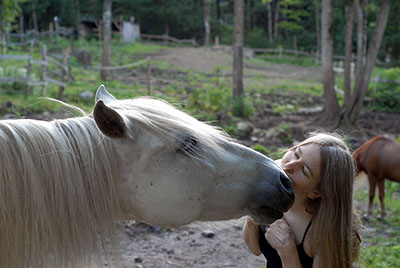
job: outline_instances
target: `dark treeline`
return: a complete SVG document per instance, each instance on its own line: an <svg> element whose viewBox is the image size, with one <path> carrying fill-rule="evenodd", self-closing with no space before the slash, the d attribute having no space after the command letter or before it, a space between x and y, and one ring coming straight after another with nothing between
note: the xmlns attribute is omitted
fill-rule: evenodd
<svg viewBox="0 0 400 268"><path fill-rule="evenodd" d="M113 20L128 20L133 16L140 25L141 33L158 34L167 34L180 39L195 38L199 44L204 44L205 37L204 6L210 5L210 43L212 44L217 36L221 44L232 44L233 14L233 0L112 0ZM316 21L321 20L321 0L245 0L245 45L251 47L281 47L306 51L319 51L318 34L320 30ZM103 1L89 0L27 0L23 1L13 0L7 0L17 2L22 9L23 19L14 19L12 30L18 31L22 24L25 31L29 29L48 30L50 24L56 15L60 20L60 25L68 27L77 27L80 20L100 20L102 17ZM378 58L382 61L389 57L393 64L398 64L400 57L400 2L392 1L388 22ZM345 0L334 0L334 53L344 55L345 10ZM365 4L365 35L368 40L375 26L381 0L360 0L361 4ZM356 35L354 34L354 47L356 47Z"/></svg>

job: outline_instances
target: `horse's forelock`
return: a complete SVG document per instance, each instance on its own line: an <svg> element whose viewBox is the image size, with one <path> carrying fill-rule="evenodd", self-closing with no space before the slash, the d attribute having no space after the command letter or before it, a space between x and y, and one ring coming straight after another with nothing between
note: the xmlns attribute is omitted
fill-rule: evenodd
<svg viewBox="0 0 400 268"><path fill-rule="evenodd" d="M225 132L218 128L200 121L186 113L182 111L178 108L162 100L147 98L138 98L136 99L124 100L113 103L113 108L125 111L128 118L140 123L151 129L161 137L165 137L172 142L184 142L186 136L190 136L197 140L201 145L213 150L217 153L221 151L220 145L221 141L232 140Z"/></svg>

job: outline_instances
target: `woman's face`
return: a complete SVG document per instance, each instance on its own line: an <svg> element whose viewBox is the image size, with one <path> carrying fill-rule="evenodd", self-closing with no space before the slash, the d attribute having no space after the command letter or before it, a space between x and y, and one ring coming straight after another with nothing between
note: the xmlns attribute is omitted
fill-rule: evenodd
<svg viewBox="0 0 400 268"><path fill-rule="evenodd" d="M283 157L280 163L281 166L292 181L295 195L303 195L308 197L312 199L320 197L320 193L316 186L320 182L321 174L321 162L320 153L318 145L312 144L309 144L298 147L293 150L289 150Z"/></svg>

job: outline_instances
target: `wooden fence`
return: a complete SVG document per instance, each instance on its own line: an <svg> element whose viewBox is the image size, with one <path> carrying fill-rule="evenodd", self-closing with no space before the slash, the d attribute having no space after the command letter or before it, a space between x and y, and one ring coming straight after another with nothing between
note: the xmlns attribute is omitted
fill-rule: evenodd
<svg viewBox="0 0 400 268"><path fill-rule="evenodd" d="M279 57L283 57L283 54L287 54L297 56L302 56L314 58L317 64L321 64L320 59L320 54L313 52L298 51L298 50L280 48L276 49L253 48L252 48L248 50L251 50L254 54L261 53L267 53L274 54ZM345 61L346 57L342 55L333 55L333 60L338 62L341 61ZM376 65L381 66L385 65L385 63L377 60ZM356 59L354 55L352 58L352 62L355 62ZM265 56L266 58L270 58L272 56ZM262 57L264 56L259 56Z"/></svg>
<svg viewBox="0 0 400 268"><path fill-rule="evenodd" d="M56 26L55 30L52 23L50 23L49 29L50 30L46 31L39 32L35 30L30 30L25 33L6 33L5 38L7 46L28 46L32 43L37 44L39 40L47 38L51 43L56 36L63 36L65 37L72 36L74 32L73 28L69 28L60 26Z"/></svg>
<svg viewBox="0 0 400 268"><path fill-rule="evenodd" d="M47 48L44 44L41 48L41 59L37 60L33 59L33 42L31 42L30 54L26 55L16 55L6 54L0 55L0 60L9 60L24 61L28 62L25 66L26 72L26 77L0 77L0 83L6 83L21 82L25 84L24 94L25 98L28 96L31 86L42 86L42 95L46 95L46 87L48 83L59 85L59 91L58 98L62 99L64 90L68 81L70 80L70 68L68 65L69 57L71 49L70 47L65 48L62 55L48 53ZM40 65L40 79L38 80L32 79L32 69L33 65Z"/></svg>
<svg viewBox="0 0 400 268"><path fill-rule="evenodd" d="M178 39L165 34L161 35L145 34L140 34L140 38L142 39L146 39L153 40L153 39L158 40L163 40L163 43L168 43L168 41L173 42L180 44L184 44L186 43L191 44L194 46L198 45L197 44L195 39L194 38L190 39Z"/></svg>

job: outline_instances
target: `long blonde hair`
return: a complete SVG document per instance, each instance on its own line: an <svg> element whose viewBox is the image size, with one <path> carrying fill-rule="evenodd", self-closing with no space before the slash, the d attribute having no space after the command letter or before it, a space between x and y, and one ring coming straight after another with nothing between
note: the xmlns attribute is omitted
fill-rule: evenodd
<svg viewBox="0 0 400 268"><path fill-rule="evenodd" d="M355 168L352 156L346 144L337 136L333 134L321 133L312 133L310 137L301 143L295 146L295 148L309 144L314 144L319 145L321 161L321 178L320 182L317 186L321 193L321 197L314 200L309 200L310 206L310 211L313 215L313 222L310 232L309 241L311 246L311 250L318 256L322 267L353 267L353 263L358 261L359 257L360 231L360 221L356 213L353 208L353 183L355 175Z"/></svg>

